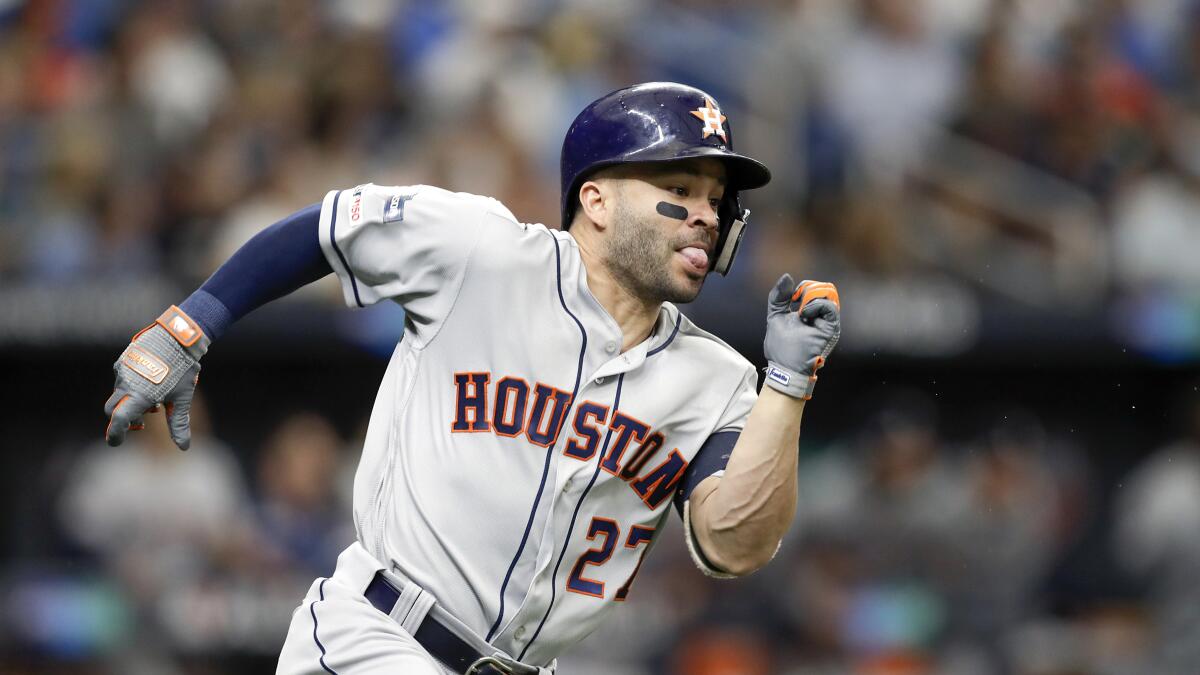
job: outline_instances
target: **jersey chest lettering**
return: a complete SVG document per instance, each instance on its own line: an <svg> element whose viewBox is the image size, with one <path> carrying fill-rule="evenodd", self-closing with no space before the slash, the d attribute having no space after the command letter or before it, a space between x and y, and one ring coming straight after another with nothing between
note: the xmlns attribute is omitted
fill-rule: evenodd
<svg viewBox="0 0 1200 675"><path fill-rule="evenodd" d="M604 437L609 437L607 449L599 460L601 469L624 480L647 506L654 509L670 498L681 481L688 463L677 448L671 450L665 459L647 470L651 459L667 443L664 434L624 411L591 401L583 401L577 406L570 424L571 434L562 450L566 456L584 462L590 461L603 446ZM455 417L451 424L451 433L490 433L510 437L524 436L529 442L542 447L549 447L557 438L572 405L571 393L539 382L531 384L523 378L505 376L495 381L491 372L462 372L454 374L455 398Z"/></svg>

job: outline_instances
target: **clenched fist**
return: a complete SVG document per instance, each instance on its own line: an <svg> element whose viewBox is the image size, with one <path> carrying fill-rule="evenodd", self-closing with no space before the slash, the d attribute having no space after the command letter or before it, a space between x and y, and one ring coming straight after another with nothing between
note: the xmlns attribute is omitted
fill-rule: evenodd
<svg viewBox="0 0 1200 675"><path fill-rule="evenodd" d="M764 342L764 353L767 359L766 384L785 395L806 400L810 399L817 379L816 371L822 367L840 337L840 304L836 287L830 283L806 280L797 285L789 274L784 274L769 294L766 336Z"/></svg>

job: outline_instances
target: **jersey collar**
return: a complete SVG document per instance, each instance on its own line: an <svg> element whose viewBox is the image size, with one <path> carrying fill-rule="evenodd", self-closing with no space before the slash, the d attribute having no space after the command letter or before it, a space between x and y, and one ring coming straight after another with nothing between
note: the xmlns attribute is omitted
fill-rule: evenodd
<svg viewBox="0 0 1200 675"><path fill-rule="evenodd" d="M607 377L628 372L640 367L647 359L662 351L675 340L682 318L679 309L670 303L663 303L655 326L648 338L629 350L616 356L604 364L594 373L593 377Z"/></svg>

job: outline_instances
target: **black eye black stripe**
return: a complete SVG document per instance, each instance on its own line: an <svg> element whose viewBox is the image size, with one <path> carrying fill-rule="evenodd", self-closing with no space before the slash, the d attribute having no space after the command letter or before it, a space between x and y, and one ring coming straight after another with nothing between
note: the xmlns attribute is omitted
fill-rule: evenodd
<svg viewBox="0 0 1200 675"><path fill-rule="evenodd" d="M664 201L660 201L656 207L657 212L662 215L668 217L681 220L686 220L688 213L687 209L681 206Z"/></svg>

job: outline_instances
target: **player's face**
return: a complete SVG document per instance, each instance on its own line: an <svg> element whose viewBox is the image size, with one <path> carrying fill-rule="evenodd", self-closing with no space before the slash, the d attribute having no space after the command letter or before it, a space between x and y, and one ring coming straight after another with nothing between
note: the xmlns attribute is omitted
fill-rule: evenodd
<svg viewBox="0 0 1200 675"><path fill-rule="evenodd" d="M717 210L725 188L725 169L722 162L712 159L689 159L671 163L634 165L621 181L607 250L606 263L614 275L634 294L647 301L685 303L693 301L700 291L714 256L718 233Z"/></svg>

